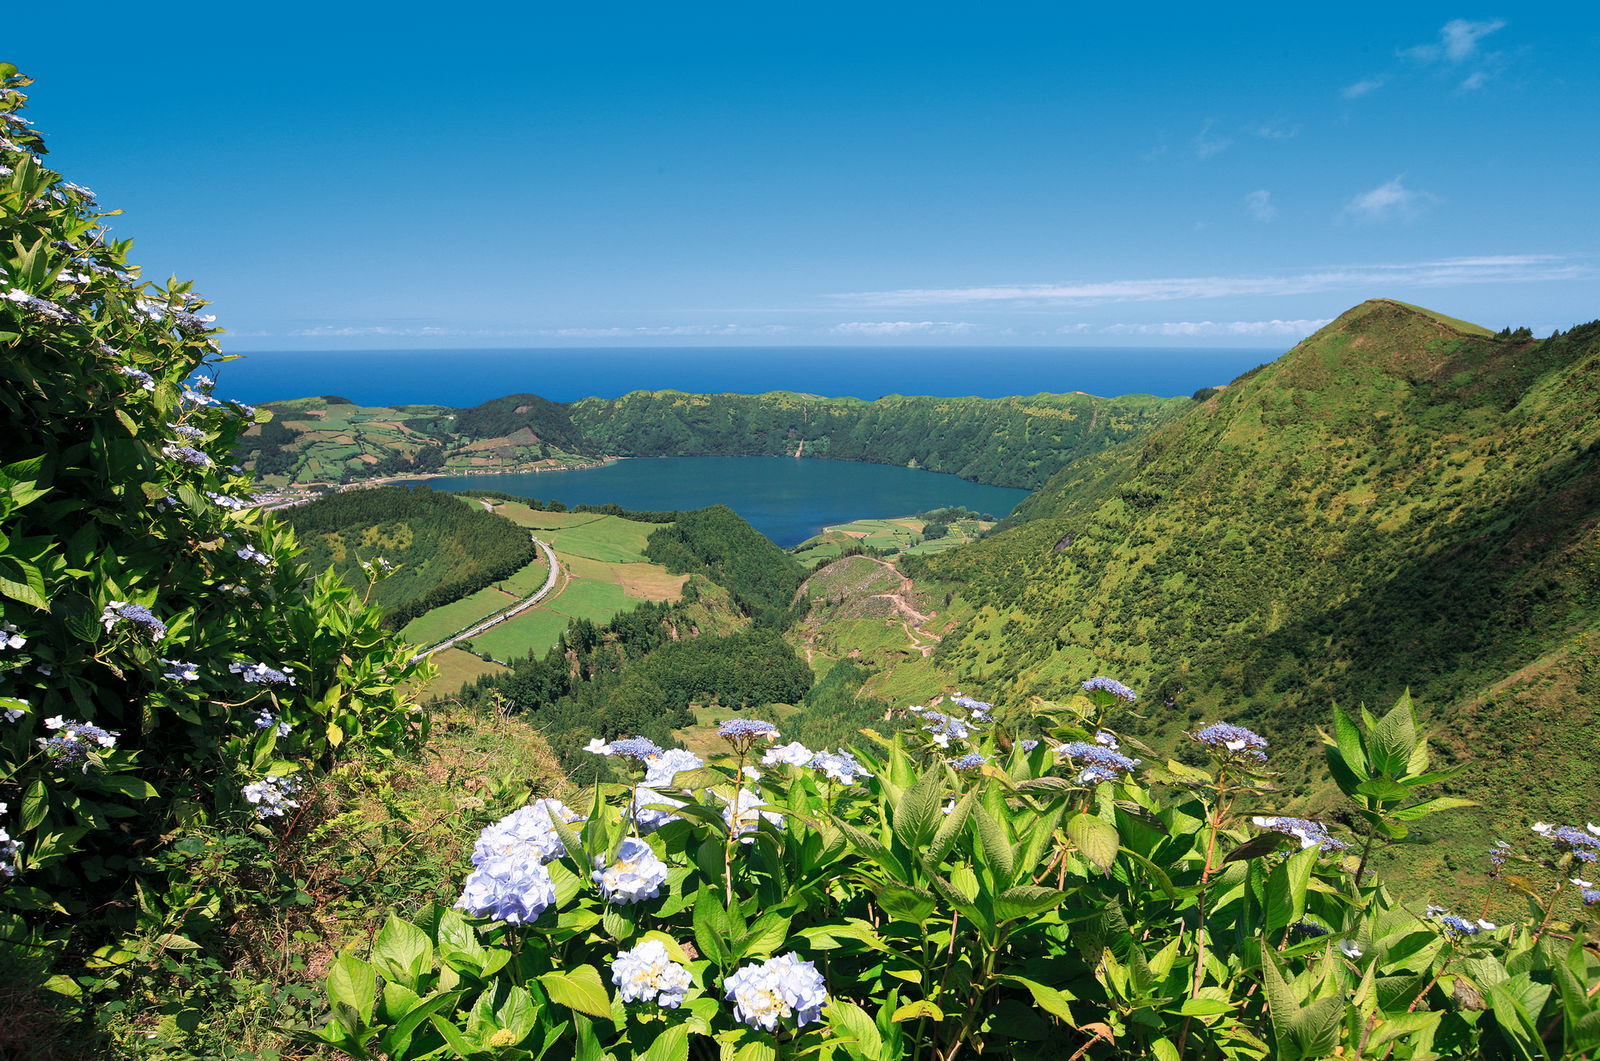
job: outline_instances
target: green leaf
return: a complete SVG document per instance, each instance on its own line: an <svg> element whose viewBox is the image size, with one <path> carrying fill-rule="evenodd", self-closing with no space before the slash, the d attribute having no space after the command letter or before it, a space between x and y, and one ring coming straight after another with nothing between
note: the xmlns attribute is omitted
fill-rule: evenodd
<svg viewBox="0 0 1600 1061"><path fill-rule="evenodd" d="M326 979L327 992L331 1003L349 1007L364 1025L368 1023L376 996L376 973L373 967L348 952L343 952L333 962Z"/></svg>
<svg viewBox="0 0 1600 1061"><path fill-rule="evenodd" d="M1272 869L1266 881L1267 891L1265 917L1265 926L1269 932L1276 932L1301 919L1304 915L1307 887L1319 853L1317 846L1313 845L1296 853Z"/></svg>
<svg viewBox="0 0 1600 1061"><path fill-rule="evenodd" d="M1437 797L1390 812L1393 818L1402 821L1412 821L1442 811L1478 805L1477 801L1456 797Z"/></svg>
<svg viewBox="0 0 1600 1061"><path fill-rule="evenodd" d="M1114 863L1120 844L1119 834L1113 826L1098 818L1080 812L1067 822L1067 834L1079 851L1090 862L1104 873L1108 873Z"/></svg>
<svg viewBox="0 0 1600 1061"><path fill-rule="evenodd" d="M1067 898L1069 893L1055 889L1029 885L1021 885L1007 889L994 900L994 916L997 923L1033 916L1058 906Z"/></svg>
<svg viewBox="0 0 1600 1061"><path fill-rule="evenodd" d="M401 920L391 912L375 940L370 958L386 978L416 990L423 975L431 971L433 964L433 946L425 933L414 925Z"/></svg>
<svg viewBox="0 0 1600 1061"><path fill-rule="evenodd" d="M611 1001L598 971L591 965L581 965L564 972L553 972L540 975L538 979L553 1001L576 1011L601 1019L609 1019L611 1015Z"/></svg>
<svg viewBox="0 0 1600 1061"><path fill-rule="evenodd" d="M1358 728L1354 722L1344 710L1336 704L1333 706L1334 722L1334 743L1345 766L1355 775L1364 779L1370 772L1366 745Z"/></svg>
<svg viewBox="0 0 1600 1061"><path fill-rule="evenodd" d="M934 832L934 822L944 797L944 766L929 767L893 807L892 822L894 836L907 848L916 851L926 846Z"/></svg>
<svg viewBox="0 0 1600 1061"><path fill-rule="evenodd" d="M36 778L30 785L23 798L21 812L21 825L24 832L36 829L45 819L48 814L50 802L47 789L42 779Z"/></svg>
<svg viewBox="0 0 1600 1061"><path fill-rule="evenodd" d="M200 950L202 945L182 935L171 933L166 933L157 937L155 941L156 945L166 950L183 951Z"/></svg>
<svg viewBox="0 0 1600 1061"><path fill-rule="evenodd" d="M915 1019L928 1018L941 1022L945 1017L944 1013L936 1004L929 1000L923 999L907 1003L899 1007L894 1013L891 1020L896 1023Z"/></svg>
<svg viewBox="0 0 1600 1061"><path fill-rule="evenodd" d="M675 1024L669 1026L656 1037L645 1051L639 1055L639 1061L687 1061L689 1054L689 1030L685 1024ZM828 1008L831 1010L835 1004L831 1000Z"/></svg>
<svg viewBox="0 0 1600 1061"><path fill-rule="evenodd" d="M926 920L937 907L937 897L927 889L895 883L880 886L876 896L879 906L893 918L914 923L920 923Z"/></svg>
<svg viewBox="0 0 1600 1061"><path fill-rule="evenodd" d="M1394 706L1369 732L1367 746L1374 774L1394 778L1406 775L1417 741L1414 709L1409 692L1404 692Z"/></svg>
<svg viewBox="0 0 1600 1061"><path fill-rule="evenodd" d="M693 911L692 920L696 942L701 953L709 960L720 967L730 965L729 947L731 927L721 900L710 886L700 889Z"/></svg>
<svg viewBox="0 0 1600 1061"><path fill-rule="evenodd" d="M467 1058L482 1052L470 1041L466 1038L458 1028L435 1014L430 1020L433 1026L445 1040L447 1045L461 1058Z"/></svg>
<svg viewBox="0 0 1600 1061"><path fill-rule="evenodd" d="M1274 1061L1297 1061L1303 1055L1295 1048L1291 1029L1293 1021L1300 1008L1298 999L1284 977L1276 951L1270 942L1264 939L1260 943L1263 959L1261 968L1263 992L1266 1000L1276 1048L1273 1054Z"/></svg>
<svg viewBox="0 0 1600 1061"><path fill-rule="evenodd" d="M1038 1007L1074 1027L1078 1026L1076 1021L1070 1010L1068 995L1058 989L1021 976L1002 974L999 978L1018 983L1028 989Z"/></svg>
<svg viewBox="0 0 1600 1061"><path fill-rule="evenodd" d="M843 999L830 999L824 1010L824 1015L835 1034L853 1056L870 1059L876 1059L882 1056L883 1040L873 1020L860 1006Z"/></svg>
<svg viewBox="0 0 1600 1061"><path fill-rule="evenodd" d="M986 863L1002 883L1010 883L1015 869L1015 851L1002 826L981 806L974 806L973 817L976 824L980 842L980 849Z"/></svg>

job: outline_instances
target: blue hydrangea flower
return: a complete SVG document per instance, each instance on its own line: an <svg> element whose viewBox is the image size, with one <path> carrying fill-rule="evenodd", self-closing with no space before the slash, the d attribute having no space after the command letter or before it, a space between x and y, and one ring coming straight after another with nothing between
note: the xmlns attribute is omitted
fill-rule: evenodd
<svg viewBox="0 0 1600 1061"><path fill-rule="evenodd" d="M1095 733L1092 740L1097 744L1115 751L1120 749L1120 745L1116 737L1109 732L1101 730Z"/></svg>
<svg viewBox="0 0 1600 1061"><path fill-rule="evenodd" d="M761 763L768 766L783 764L803 767L809 765L815 757L814 753L798 741L769 748L762 758Z"/></svg>
<svg viewBox="0 0 1600 1061"><path fill-rule="evenodd" d="M1196 741L1227 753L1264 762L1267 758L1265 750L1269 744L1263 737L1246 728L1226 723L1216 723L1190 735Z"/></svg>
<svg viewBox="0 0 1600 1061"><path fill-rule="evenodd" d="M664 944L658 939L645 939L631 950L619 952L611 964L613 984L619 986L619 996L624 1003L639 1002L653 1002L665 1008L678 1008L692 984L688 969L672 960Z"/></svg>
<svg viewBox="0 0 1600 1061"><path fill-rule="evenodd" d="M532 923L555 901L553 883L543 863L520 852L492 856L477 866L464 882L463 893L455 905L473 916L491 918L514 924Z"/></svg>
<svg viewBox="0 0 1600 1061"><path fill-rule="evenodd" d="M657 897L667 878L668 868L645 840L629 837L623 840L618 851L617 861L607 866L602 856L595 856L595 869L591 876L609 902L618 905L629 905Z"/></svg>
<svg viewBox="0 0 1600 1061"><path fill-rule="evenodd" d="M780 734L776 726L763 720L742 718L723 721L717 734L731 743L741 752L747 750L757 739L775 740Z"/></svg>
<svg viewBox="0 0 1600 1061"><path fill-rule="evenodd" d="M168 680L189 682L197 681L199 677L198 668L196 664L178 660L162 659L160 661L165 668L162 676Z"/></svg>
<svg viewBox="0 0 1600 1061"><path fill-rule="evenodd" d="M848 750L840 749L835 753L820 752L815 755L808 765L823 772L828 779L842 784L856 784L858 780L872 777Z"/></svg>
<svg viewBox="0 0 1600 1061"><path fill-rule="evenodd" d="M601 754L617 755L643 762L662 755L662 749L649 739L640 736L612 742L608 747L608 751Z"/></svg>
<svg viewBox="0 0 1600 1061"><path fill-rule="evenodd" d="M520 808L483 830L475 843L470 861L476 866L482 866L494 858L514 856L533 859L543 864L565 855L566 849L553 825L553 816L568 824L582 822L582 817L555 798L545 798Z"/></svg>
<svg viewBox="0 0 1600 1061"><path fill-rule="evenodd" d="M923 718L933 724L922 727L932 735L931 740L941 748L948 748L951 740L966 740L972 731L966 722L936 711L924 711Z"/></svg>
<svg viewBox="0 0 1600 1061"><path fill-rule="evenodd" d="M974 752L948 761L950 765L957 770L963 770L976 769L988 761L984 755Z"/></svg>
<svg viewBox="0 0 1600 1061"><path fill-rule="evenodd" d="M1424 915L1428 919L1437 921L1446 929L1446 934L1456 938L1475 936L1482 931L1492 931L1498 926L1482 919L1473 922L1447 912L1445 908L1429 904Z"/></svg>
<svg viewBox="0 0 1600 1061"><path fill-rule="evenodd" d="M1025 738L1019 742L1020 747L1025 753L1030 752L1039 745L1039 741L1035 739Z"/></svg>
<svg viewBox="0 0 1600 1061"><path fill-rule="evenodd" d="M232 511L236 511L252 507L252 502L235 498L231 496L212 491L205 491L206 497L217 506Z"/></svg>
<svg viewBox="0 0 1600 1061"><path fill-rule="evenodd" d="M203 468L210 467L213 462L207 454L195 448L173 441L163 447L162 452L169 457L193 466Z"/></svg>
<svg viewBox="0 0 1600 1061"><path fill-rule="evenodd" d="M1492 868L1497 869L1503 868L1512 851L1511 845L1507 842L1502 840L1495 843L1489 852L1489 858Z"/></svg>
<svg viewBox="0 0 1600 1061"><path fill-rule="evenodd" d="M148 392L153 392L156 388L156 383L153 377L148 373L131 366L119 366L118 371L125 376L139 383L142 389ZM114 351L109 351L114 354Z"/></svg>
<svg viewBox="0 0 1600 1061"><path fill-rule="evenodd" d="M299 803L291 798L298 790L298 784L293 778L279 775L270 775L243 787L242 792L246 800L256 806L255 814L260 820L283 816L285 809L299 807Z"/></svg>
<svg viewBox="0 0 1600 1061"><path fill-rule="evenodd" d="M27 643L27 638L21 634L15 624L7 623L0 625L0 650L16 650L22 648Z"/></svg>
<svg viewBox="0 0 1600 1061"><path fill-rule="evenodd" d="M9 835L8 831L0 826L0 877L10 878L15 876L19 869L18 858L18 845ZM0 801L0 814L4 814L7 810L7 804Z"/></svg>
<svg viewBox="0 0 1600 1061"><path fill-rule="evenodd" d="M1271 817L1257 816L1252 818L1252 822L1259 827L1295 838L1299 841L1302 850L1316 845L1324 854L1348 849L1348 844L1330 835L1326 824L1301 818L1278 816Z"/></svg>
<svg viewBox="0 0 1600 1061"><path fill-rule="evenodd" d="M154 641L160 641L167 632L167 625L157 618L146 606L113 600L103 610L101 620L107 632L112 632L121 622L132 622Z"/></svg>
<svg viewBox="0 0 1600 1061"><path fill-rule="evenodd" d="M1551 842L1563 853L1570 853L1575 859L1587 863L1593 863L1600 859L1600 836L1574 826L1554 826L1540 822L1533 825L1532 830Z"/></svg>
<svg viewBox="0 0 1600 1061"><path fill-rule="evenodd" d="M1103 691L1127 702L1132 702L1138 699L1137 694L1120 682L1105 676L1097 676L1083 682L1081 687L1087 692Z"/></svg>
<svg viewBox="0 0 1600 1061"><path fill-rule="evenodd" d="M252 544L246 544L243 548L236 550L236 555L241 559L265 566L272 564L272 557L258 550Z"/></svg>
<svg viewBox="0 0 1600 1061"><path fill-rule="evenodd" d="M796 1029L820 1020L821 1010L828 1002L825 981L812 962L801 961L794 953L785 953L761 963L743 966L725 980L726 998L733 1001L735 1018L751 1027L774 1033L782 1021L792 1021Z"/></svg>
<svg viewBox="0 0 1600 1061"><path fill-rule="evenodd" d="M279 721L268 709L262 709L254 721L256 729L274 729L279 737L287 736L292 730L292 725L284 721Z"/></svg>
<svg viewBox="0 0 1600 1061"><path fill-rule="evenodd" d="M89 754L98 749L109 750L115 747L118 733L109 731L87 722L70 721L59 715L45 720L45 727L55 733L52 737L36 739L42 753L60 766L66 766L82 764L82 770L87 771Z"/></svg>
<svg viewBox="0 0 1600 1061"><path fill-rule="evenodd" d="M736 807L733 800L718 793L718 797L724 804L722 816L730 832L746 844L753 842L753 835L763 817L772 824L780 824L783 817L781 813L760 809L770 805L761 797L758 790L746 787L739 790Z"/></svg>
<svg viewBox="0 0 1600 1061"><path fill-rule="evenodd" d="M680 808L686 805L684 801L662 794L651 788L642 785L636 790L631 812L632 817L640 832L648 834L657 830L672 822L682 820L682 816L661 808L665 807Z"/></svg>
<svg viewBox="0 0 1600 1061"><path fill-rule="evenodd" d="M652 787L672 785L677 774L686 771L697 770L705 765L703 760L685 749L673 748L661 751L659 755L646 761L646 773L642 785Z"/></svg>
<svg viewBox="0 0 1600 1061"><path fill-rule="evenodd" d="M229 665L230 672L242 677L245 682L253 684L280 684L292 686L296 683L292 675L259 662L235 661Z"/></svg>
<svg viewBox="0 0 1600 1061"><path fill-rule="evenodd" d="M181 437L192 441L205 438L206 432L203 430L189 425L179 424L168 424L168 427Z"/></svg>
<svg viewBox="0 0 1600 1061"><path fill-rule="evenodd" d="M1060 746L1056 751L1081 766L1077 781L1081 784L1094 784L1104 781L1113 781L1141 765L1142 760L1133 759L1115 750L1096 743L1075 741Z"/></svg>
<svg viewBox="0 0 1600 1061"><path fill-rule="evenodd" d="M1594 889L1590 888L1581 890L1580 897L1584 905L1589 906L1600 904L1600 889Z"/></svg>
<svg viewBox="0 0 1600 1061"><path fill-rule="evenodd" d="M993 704L981 701L969 696L958 693L951 697L951 702L968 710L972 721L987 722L993 709Z"/></svg>

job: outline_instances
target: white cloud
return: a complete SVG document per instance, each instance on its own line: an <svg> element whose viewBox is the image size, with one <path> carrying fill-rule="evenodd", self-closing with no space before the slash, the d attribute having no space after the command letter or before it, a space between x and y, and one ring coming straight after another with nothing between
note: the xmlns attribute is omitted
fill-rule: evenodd
<svg viewBox="0 0 1600 1061"><path fill-rule="evenodd" d="M1430 193L1405 187L1400 175L1380 185L1354 197L1346 205L1341 216L1347 216L1364 223L1376 223L1394 220L1411 221L1439 200Z"/></svg>
<svg viewBox="0 0 1600 1061"><path fill-rule="evenodd" d="M1377 76L1356 82L1344 88L1341 92L1342 99L1350 100L1357 99L1365 96L1384 86L1387 81L1387 76Z"/></svg>
<svg viewBox="0 0 1600 1061"><path fill-rule="evenodd" d="M877 321L873 322L845 322L834 325L828 330L836 334L868 336L881 336L915 334L959 334L973 330L977 326L968 322L922 321Z"/></svg>
<svg viewBox="0 0 1600 1061"><path fill-rule="evenodd" d="M1258 124L1249 130L1250 134L1259 138L1271 140L1285 140L1294 138L1299 134L1301 126L1293 125L1281 120L1273 120Z"/></svg>
<svg viewBox="0 0 1600 1061"><path fill-rule="evenodd" d="M1085 331L1108 335L1130 335L1180 337L1272 336L1303 337L1330 323L1332 319L1318 319L1282 320L1275 319L1262 321L1188 321L1145 323L1118 323L1092 328L1086 325L1068 325L1057 330L1062 334L1081 334Z"/></svg>
<svg viewBox="0 0 1600 1061"><path fill-rule="evenodd" d="M575 327L539 330L536 334L543 336L581 338L683 337L761 335L778 334L792 330L790 325L745 325L722 324L718 325L687 325L620 327Z"/></svg>
<svg viewBox="0 0 1600 1061"><path fill-rule="evenodd" d="M1226 150L1233 142L1231 138L1212 132L1217 123L1215 119L1207 119L1193 141L1193 151L1197 159L1206 160Z"/></svg>
<svg viewBox="0 0 1600 1061"><path fill-rule="evenodd" d="M1504 19L1496 19L1478 22L1455 18L1442 27L1438 41L1413 47L1402 52L1406 56L1426 62L1445 61L1460 65L1478 54L1479 41L1507 25Z"/></svg>
<svg viewBox="0 0 1600 1061"><path fill-rule="evenodd" d="M1034 283L939 289L909 289L841 294L833 297L848 303L884 307L990 303L1087 305L1120 302L1161 301L1243 296L1282 296L1361 288L1391 290L1404 287L1429 288L1481 283L1549 282L1591 275L1588 264L1565 255L1503 255L1443 259L1413 263L1334 266L1312 271L1282 275L1189 277L1056 283Z"/></svg>
<svg viewBox="0 0 1600 1061"><path fill-rule="evenodd" d="M1253 219L1262 222L1271 222L1277 215L1278 211L1276 206L1271 201L1271 193L1266 190L1256 190L1247 194L1243 200L1247 211Z"/></svg>

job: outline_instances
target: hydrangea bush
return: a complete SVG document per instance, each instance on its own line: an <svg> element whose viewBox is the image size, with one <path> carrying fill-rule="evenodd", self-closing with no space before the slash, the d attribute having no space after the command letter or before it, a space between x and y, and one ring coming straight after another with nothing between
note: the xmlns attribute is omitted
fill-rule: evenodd
<svg viewBox="0 0 1600 1061"><path fill-rule="evenodd" d="M28 79L0 63L0 407L6 427L0 462L0 853L0 944L6 956L58 954L57 989L68 994L125 972L126 953L117 941L170 890L156 866L163 846L189 829L261 830L267 839L297 825L321 769L352 748L391 751L420 738L423 726L400 690L425 672L355 591L298 563L294 538L251 501L249 477L223 464L238 435L268 415L218 395L206 367L224 361L205 302L187 282L145 282L92 194L49 168L44 140L23 112ZM187 925L162 925L166 946L194 946L181 932L204 926L191 917Z"/></svg>
<svg viewBox="0 0 1600 1061"><path fill-rule="evenodd" d="M884 738L864 730L869 747L816 754L755 719L723 725L728 754L712 762L637 738L589 745L632 771L630 784L602 784L588 793L581 814L547 799L485 830L458 904L387 924L366 960L346 951L327 980L333 1016L322 1037L354 1056L651 1059L699 1057L952 1060L972 1053L1013 1058L1386 1058L1590 1056L1600 1045L1592 884L1581 877L1600 827L1536 824L1524 845L1503 839L1490 850L1496 885L1526 895L1528 917L1505 925L1392 896L1365 868L1375 847L1405 838L1413 822L1464 802L1424 791L1450 774L1431 770L1409 698L1380 718L1337 711L1327 759L1350 805L1344 824L1276 813L1268 741L1242 726L1214 723L1190 734L1204 766L1160 757L1116 729L1134 694L1120 683L1097 678L1072 702L1003 712L1026 723L1027 736L989 718L990 704L951 700L929 727ZM479 877L485 845L510 861L492 880ZM1573 879L1552 894L1533 885L1537 871Z"/></svg>

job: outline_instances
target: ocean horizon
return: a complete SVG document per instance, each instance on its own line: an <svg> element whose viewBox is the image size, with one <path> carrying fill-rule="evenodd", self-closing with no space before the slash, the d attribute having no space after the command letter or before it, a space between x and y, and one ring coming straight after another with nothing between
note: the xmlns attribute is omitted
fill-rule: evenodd
<svg viewBox="0 0 1600 1061"><path fill-rule="evenodd" d="M1272 348L900 347L675 347L313 351L257 351L216 367L218 394L255 404L318 395L337 395L363 405L431 404L466 408L508 394L531 393L562 403L586 397L616 397L634 390L674 389L694 393L760 393L779 390L871 400L890 394L983 397L1080 392L1109 397L1125 394L1188 395L1204 387L1223 384L1281 354Z"/></svg>

